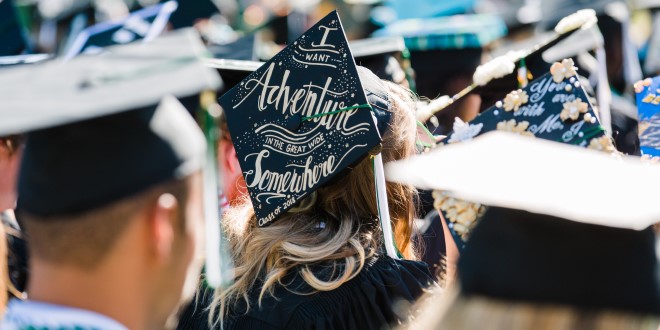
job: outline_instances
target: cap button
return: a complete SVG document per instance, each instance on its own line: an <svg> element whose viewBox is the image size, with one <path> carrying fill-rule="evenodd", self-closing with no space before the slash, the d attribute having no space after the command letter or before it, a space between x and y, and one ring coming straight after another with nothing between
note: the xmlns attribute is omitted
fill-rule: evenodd
<svg viewBox="0 0 660 330"><path fill-rule="evenodd" d="M291 116L287 119L285 126L288 130L293 132L298 130L302 122L302 118L300 115L296 114Z"/></svg>

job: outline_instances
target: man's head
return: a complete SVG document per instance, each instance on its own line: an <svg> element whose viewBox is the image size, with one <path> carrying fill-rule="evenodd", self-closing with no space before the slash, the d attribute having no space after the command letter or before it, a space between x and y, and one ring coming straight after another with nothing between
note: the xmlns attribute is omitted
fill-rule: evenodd
<svg viewBox="0 0 660 330"><path fill-rule="evenodd" d="M201 167L204 162L205 141L195 122L175 98L164 98L159 105L29 133L20 172L18 207L29 245L35 281L29 290L39 287L40 276L50 272L61 275L62 282L78 280L100 290L126 290L138 296L148 314L141 317L151 325L162 326L181 298L185 279L192 265L196 266L193 278L198 278L200 268L193 261L200 239L203 213ZM119 309L117 318L129 311ZM72 288L72 295L85 293Z"/></svg>

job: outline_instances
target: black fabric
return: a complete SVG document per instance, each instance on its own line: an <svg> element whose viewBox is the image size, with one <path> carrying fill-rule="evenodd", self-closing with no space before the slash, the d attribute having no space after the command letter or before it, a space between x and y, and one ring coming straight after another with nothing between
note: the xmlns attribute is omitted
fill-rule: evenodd
<svg viewBox="0 0 660 330"><path fill-rule="evenodd" d="M433 99L439 96L451 94L458 91L453 91L449 90L449 82L453 79L458 76L472 77L473 73L481 62L482 48L466 48L468 49L446 50L448 49L439 50L411 51L410 61L415 73L415 79L418 95Z"/></svg>
<svg viewBox="0 0 660 330"><path fill-rule="evenodd" d="M613 105L610 109L612 130L612 134L617 150L629 155L641 156L639 135L638 134L638 121L629 117L622 113Z"/></svg>
<svg viewBox="0 0 660 330"><path fill-rule="evenodd" d="M371 71L361 66L357 66L357 71L366 96L376 120L376 126L381 137L386 133L392 116L392 112L390 108L389 95L389 90L380 79Z"/></svg>
<svg viewBox="0 0 660 330"><path fill-rule="evenodd" d="M441 274L443 259L446 254L446 245L443 228L444 226L437 210L433 210L422 219L415 221L422 221L424 226L419 230L418 235L413 236L413 240L418 243L421 239L422 244L417 244L422 246L422 254L420 259L429 265L430 271L434 274Z"/></svg>
<svg viewBox="0 0 660 330"><path fill-rule="evenodd" d="M33 215L46 217L69 215L91 210L132 195L156 184L175 179L181 166L199 155L193 155L200 146L192 144L187 125L172 124L171 112L155 107L146 108L42 130L29 133L21 164L18 188L18 208ZM164 124L169 127L155 128ZM155 118L158 113L159 118L156 124Z"/></svg>
<svg viewBox="0 0 660 330"><path fill-rule="evenodd" d="M251 302L251 309L246 314L244 302L230 307L230 311L224 322L224 329L383 329L395 325L406 318L407 309L433 281L425 263L405 260L396 260L383 256L371 260L358 275L335 290L315 293L296 273L285 277L282 283L289 283L288 287L276 286L274 296L265 295L260 309L256 303L261 286L257 284L249 294ZM182 316L178 329L209 329L206 321L208 314L203 307L208 306L212 295L208 292L202 292L197 303L187 307ZM329 273L328 269L317 265L315 273L320 274ZM308 294L298 294L293 291Z"/></svg>
<svg viewBox="0 0 660 330"><path fill-rule="evenodd" d="M569 305L588 310L608 309L638 313L660 315L660 295L655 275L656 269L655 241L652 229L637 231L574 222L550 216L534 214L522 211L491 207L474 230L457 266L463 295L480 295L506 300Z"/></svg>
<svg viewBox="0 0 660 330"><path fill-rule="evenodd" d="M26 38L25 38L14 7L14 0L5 0L0 2L0 17L2 18L0 21L0 56L18 55L27 50L28 47Z"/></svg>

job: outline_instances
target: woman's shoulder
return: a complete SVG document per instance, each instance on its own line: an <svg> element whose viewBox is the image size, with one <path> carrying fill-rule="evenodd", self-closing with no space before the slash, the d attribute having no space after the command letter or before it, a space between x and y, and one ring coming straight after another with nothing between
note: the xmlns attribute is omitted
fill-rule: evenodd
<svg viewBox="0 0 660 330"><path fill-rule="evenodd" d="M405 260L395 260L383 256L370 260L357 276L334 290L315 292L296 274L285 286L281 285L276 287L273 295L267 295L263 298L261 307L254 305L248 312L230 317L229 323L248 322L256 321L271 325L276 328L323 329L346 328L380 328L404 319L408 316L399 307L408 305L417 299L427 287L433 284L433 279L425 263ZM314 273L327 271L322 266L314 267Z"/></svg>

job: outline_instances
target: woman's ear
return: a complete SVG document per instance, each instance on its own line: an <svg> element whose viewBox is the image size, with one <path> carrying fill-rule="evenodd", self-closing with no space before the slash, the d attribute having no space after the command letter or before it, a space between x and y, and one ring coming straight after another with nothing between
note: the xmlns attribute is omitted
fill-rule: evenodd
<svg viewBox="0 0 660 330"><path fill-rule="evenodd" d="M175 197L168 193L166 193L159 196L154 207L154 211L151 216L150 222L153 251L157 259L161 261L165 261L169 259L174 248L175 230L174 226L176 225L178 209L180 207Z"/></svg>
<svg viewBox="0 0 660 330"><path fill-rule="evenodd" d="M222 140L219 144L219 152L221 161L221 165L224 170L230 173L235 173L240 170L240 166L237 157L235 149L232 143L226 140Z"/></svg>

